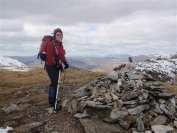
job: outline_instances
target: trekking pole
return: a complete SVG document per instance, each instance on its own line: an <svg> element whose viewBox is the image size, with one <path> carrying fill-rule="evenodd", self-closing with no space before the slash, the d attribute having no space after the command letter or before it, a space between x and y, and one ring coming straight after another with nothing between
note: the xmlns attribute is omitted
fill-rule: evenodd
<svg viewBox="0 0 177 133"><path fill-rule="evenodd" d="M64 73L63 84L64 84L65 77L66 71L65 67L64 69Z"/></svg>
<svg viewBox="0 0 177 133"><path fill-rule="evenodd" d="M58 82L56 96L55 105L54 109L54 113L56 113L58 102L58 96L59 88L60 84L59 86L60 78L61 70L59 70Z"/></svg>

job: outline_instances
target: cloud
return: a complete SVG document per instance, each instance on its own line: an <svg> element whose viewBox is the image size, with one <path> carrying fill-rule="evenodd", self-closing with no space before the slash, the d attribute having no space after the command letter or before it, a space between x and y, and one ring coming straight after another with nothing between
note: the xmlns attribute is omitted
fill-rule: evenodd
<svg viewBox="0 0 177 133"><path fill-rule="evenodd" d="M163 51L173 53L177 51L177 42L176 38L177 34L177 24L176 20L177 16L176 11L176 1L172 0L118 0L69 0L65 1L49 0L44 1L40 0L35 1L31 0L22 1L20 0L15 1L1 0L0 7L1 16L0 17L1 24L0 31L0 41L1 55L33 55L37 53L43 36L52 33L55 28L59 27L63 30L64 34L63 42L68 56L79 55L98 55L102 56L115 53L126 53L134 55L141 54L155 54Z"/></svg>

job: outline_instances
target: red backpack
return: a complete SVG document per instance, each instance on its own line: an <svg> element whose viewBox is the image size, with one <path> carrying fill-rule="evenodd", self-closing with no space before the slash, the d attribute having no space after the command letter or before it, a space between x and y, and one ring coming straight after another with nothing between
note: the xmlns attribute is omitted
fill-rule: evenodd
<svg viewBox="0 0 177 133"><path fill-rule="evenodd" d="M47 60L46 53L47 44L51 41L53 41L55 46L54 38L54 37L49 35L45 35L42 40L39 51L37 59L39 59L39 57L42 61L46 61Z"/></svg>

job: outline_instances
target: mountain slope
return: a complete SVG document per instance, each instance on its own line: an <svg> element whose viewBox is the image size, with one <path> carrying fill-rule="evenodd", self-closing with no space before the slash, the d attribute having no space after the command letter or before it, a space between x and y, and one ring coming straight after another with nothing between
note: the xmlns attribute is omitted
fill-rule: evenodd
<svg viewBox="0 0 177 133"><path fill-rule="evenodd" d="M137 63L136 70L141 71L143 71L158 79L166 81L174 81L175 77L177 74L177 54L175 54L166 56L161 55L155 58L149 59L145 61Z"/></svg>
<svg viewBox="0 0 177 133"><path fill-rule="evenodd" d="M0 66L5 67L3 66L8 67L12 66L15 67L28 67L28 66L21 62L15 59L14 59L7 57L0 56Z"/></svg>

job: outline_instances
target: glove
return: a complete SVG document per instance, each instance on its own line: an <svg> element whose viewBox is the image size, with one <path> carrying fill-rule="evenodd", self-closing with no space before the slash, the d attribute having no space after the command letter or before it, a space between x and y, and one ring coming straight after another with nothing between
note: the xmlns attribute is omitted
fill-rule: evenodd
<svg viewBox="0 0 177 133"><path fill-rule="evenodd" d="M64 62L65 67L63 68L67 68L65 69L69 68L69 64L66 62Z"/></svg>
<svg viewBox="0 0 177 133"><path fill-rule="evenodd" d="M59 60L59 57L57 56L55 56L55 58L56 64Z"/></svg>
<svg viewBox="0 0 177 133"><path fill-rule="evenodd" d="M55 67L62 71L63 70L63 66L58 64L55 64L54 67Z"/></svg>

